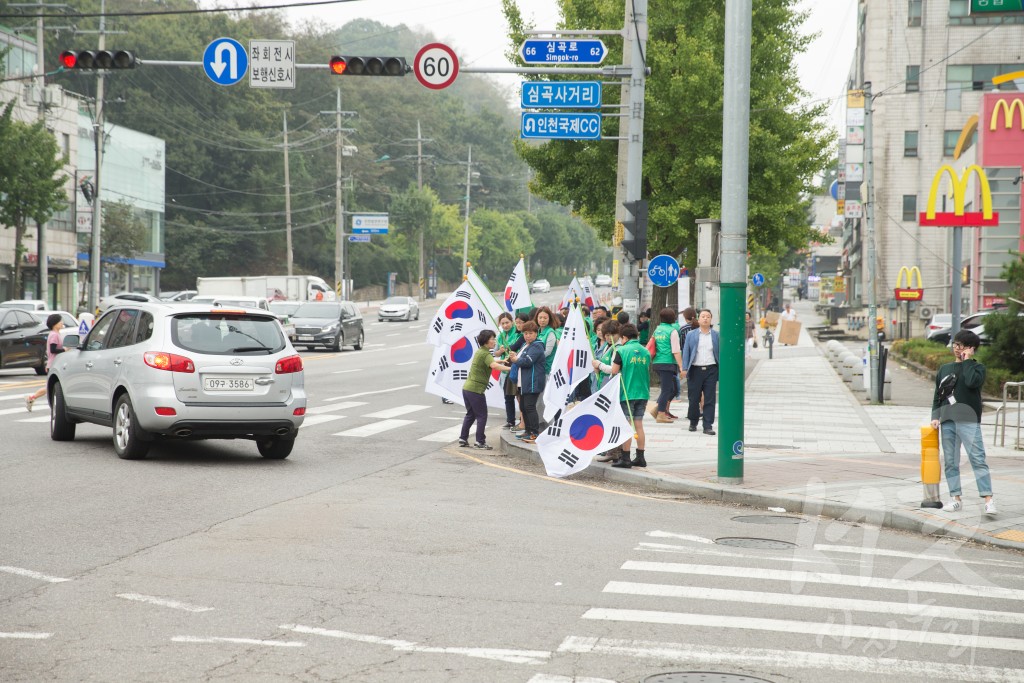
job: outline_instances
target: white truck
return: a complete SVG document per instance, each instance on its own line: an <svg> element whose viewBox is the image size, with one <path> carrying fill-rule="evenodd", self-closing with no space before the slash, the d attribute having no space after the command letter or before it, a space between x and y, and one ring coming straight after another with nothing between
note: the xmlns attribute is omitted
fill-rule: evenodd
<svg viewBox="0 0 1024 683"><path fill-rule="evenodd" d="M227 295L264 297L270 301L279 300L305 301L322 300L328 301L337 299L334 290L321 278L309 275L277 276L201 277L197 278L197 290L199 295Z"/></svg>

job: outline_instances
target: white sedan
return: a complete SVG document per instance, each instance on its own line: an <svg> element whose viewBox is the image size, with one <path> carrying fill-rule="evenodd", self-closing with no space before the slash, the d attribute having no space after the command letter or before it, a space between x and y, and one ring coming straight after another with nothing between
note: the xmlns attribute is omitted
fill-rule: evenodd
<svg viewBox="0 0 1024 683"><path fill-rule="evenodd" d="M404 296L392 296L383 302L378 309L378 321L381 322L393 320L399 320L410 321L419 319L419 310L417 302L412 297Z"/></svg>
<svg viewBox="0 0 1024 683"><path fill-rule="evenodd" d="M551 286L549 281L545 279L538 279L533 282L530 287L531 292L551 292Z"/></svg>

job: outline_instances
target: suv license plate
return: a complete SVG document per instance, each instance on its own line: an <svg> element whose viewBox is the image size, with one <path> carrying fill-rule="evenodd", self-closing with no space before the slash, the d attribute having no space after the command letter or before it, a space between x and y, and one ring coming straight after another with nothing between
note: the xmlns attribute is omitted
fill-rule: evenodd
<svg viewBox="0 0 1024 683"><path fill-rule="evenodd" d="M313 341L313 335L298 335L297 339L300 341Z"/></svg>
<svg viewBox="0 0 1024 683"><path fill-rule="evenodd" d="M204 377L203 382L204 390L209 391L254 391L254 381L250 378L224 377Z"/></svg>

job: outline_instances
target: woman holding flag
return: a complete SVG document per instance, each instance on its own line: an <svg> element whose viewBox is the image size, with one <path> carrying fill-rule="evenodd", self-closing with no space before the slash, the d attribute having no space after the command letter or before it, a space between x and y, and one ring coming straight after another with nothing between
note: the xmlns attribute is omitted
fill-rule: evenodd
<svg viewBox="0 0 1024 683"><path fill-rule="evenodd" d="M597 369L604 373L621 378L621 410L634 428L637 441L636 459L630 461L630 452L632 439L625 440L618 459L611 466L617 468L646 467L645 454L645 432L643 426L643 418L650 392L650 355L646 348L639 343L637 328L629 323L620 328L620 337L624 344L615 352L610 366L604 365Z"/></svg>
<svg viewBox="0 0 1024 683"><path fill-rule="evenodd" d="M496 345L496 336L494 330L484 329L478 335L476 340L479 347L473 355L467 379L463 386L462 393L467 412L464 419L458 445L464 447L469 445L468 439L470 429L476 421L476 440L474 447L479 449L493 450L486 442L485 432L487 419L487 406L485 393L492 369L507 372L510 367L493 358L492 351Z"/></svg>
<svg viewBox="0 0 1024 683"><path fill-rule="evenodd" d="M495 355L499 360L507 362L512 352L517 351L522 345L522 336L519 329L523 323L517 318L514 322L510 313L504 312L498 316L498 322L500 329L497 336ZM516 426L516 403L517 389L516 382L506 379L504 386L504 392L506 415L506 422L505 427L510 429Z"/></svg>

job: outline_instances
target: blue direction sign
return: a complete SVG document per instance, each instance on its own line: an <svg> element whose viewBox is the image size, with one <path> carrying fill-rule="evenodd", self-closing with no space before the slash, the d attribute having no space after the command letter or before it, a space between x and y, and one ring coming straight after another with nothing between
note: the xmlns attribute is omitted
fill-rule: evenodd
<svg viewBox="0 0 1024 683"><path fill-rule="evenodd" d="M353 243L367 243L371 242L371 235L350 235L348 238L348 242Z"/></svg>
<svg viewBox="0 0 1024 683"><path fill-rule="evenodd" d="M561 107L576 108L596 108L601 106L601 97L602 91L600 82L581 81L577 82L522 82L521 105L524 109Z"/></svg>
<svg viewBox="0 0 1024 683"><path fill-rule="evenodd" d="M753 286L760 287L765 284L765 277L760 273L755 273L751 278Z"/></svg>
<svg viewBox="0 0 1024 683"><path fill-rule="evenodd" d="M602 40L595 39L575 40L529 39L524 41L520 49L520 55L526 64L601 64L607 55L607 49Z"/></svg>
<svg viewBox="0 0 1024 683"><path fill-rule="evenodd" d="M655 257L650 260L647 269L647 275L653 285L660 287L668 287L676 283L680 274L680 270L677 260L671 256L662 254Z"/></svg>
<svg viewBox="0 0 1024 683"><path fill-rule="evenodd" d="M548 113L522 112L521 137L525 139L554 139L597 140L601 139L601 115L596 113Z"/></svg>
<svg viewBox="0 0 1024 683"><path fill-rule="evenodd" d="M210 80L219 85L233 85L244 78L248 69L248 57L246 49L237 41L231 38L222 37L213 41L207 46L203 56L203 69Z"/></svg>

